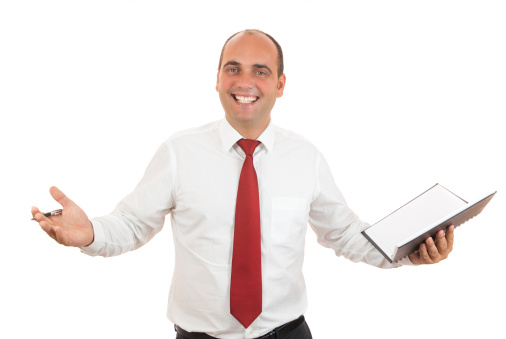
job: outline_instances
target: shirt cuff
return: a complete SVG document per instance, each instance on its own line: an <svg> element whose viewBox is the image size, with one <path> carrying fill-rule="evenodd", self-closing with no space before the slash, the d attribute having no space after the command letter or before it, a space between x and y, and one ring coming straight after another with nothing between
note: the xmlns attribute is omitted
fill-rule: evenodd
<svg viewBox="0 0 506 339"><path fill-rule="evenodd" d="M94 234L94 238L93 242L89 245L88 246L80 247L81 252L88 255L93 256L97 256L102 248L105 242L105 236L103 227L101 223L96 220L90 220L91 223L93 227Z"/></svg>
<svg viewBox="0 0 506 339"><path fill-rule="evenodd" d="M402 259L398 261L398 265L399 264L403 266L414 266L414 265L409 258L409 256L407 256Z"/></svg>

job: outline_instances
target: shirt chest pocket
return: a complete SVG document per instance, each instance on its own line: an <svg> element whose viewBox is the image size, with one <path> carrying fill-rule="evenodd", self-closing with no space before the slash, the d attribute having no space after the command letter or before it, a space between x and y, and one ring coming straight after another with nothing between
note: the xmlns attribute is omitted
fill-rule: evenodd
<svg viewBox="0 0 506 339"><path fill-rule="evenodd" d="M271 236L273 241L277 243L292 241L305 234L306 224L307 226L306 199L302 198L284 197L272 197L271 200L272 215L271 224Z"/></svg>

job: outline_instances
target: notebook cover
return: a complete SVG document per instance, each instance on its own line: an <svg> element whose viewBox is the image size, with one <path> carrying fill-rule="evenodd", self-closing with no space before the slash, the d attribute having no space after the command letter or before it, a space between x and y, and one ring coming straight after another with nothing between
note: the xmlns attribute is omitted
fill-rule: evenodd
<svg viewBox="0 0 506 339"><path fill-rule="evenodd" d="M473 204L469 206L465 209L435 226L428 231L409 241L404 244L400 244L396 253L393 259L386 258L391 262L395 262L407 256L418 248L418 246L429 237L434 237L441 230L446 230L447 226L453 225L456 227L466 222L481 213L482 211L494 196L497 192L494 192ZM385 254L381 251L384 256Z"/></svg>

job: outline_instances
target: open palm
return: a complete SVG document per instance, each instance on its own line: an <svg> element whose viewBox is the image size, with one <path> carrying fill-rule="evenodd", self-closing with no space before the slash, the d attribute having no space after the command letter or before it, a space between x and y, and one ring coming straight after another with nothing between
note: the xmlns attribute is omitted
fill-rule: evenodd
<svg viewBox="0 0 506 339"><path fill-rule="evenodd" d="M84 211L61 191L54 186L50 188L50 193L55 200L62 205L63 210L61 215L46 217L40 211L37 207L32 207L31 213L41 227L49 236L62 245L78 247L87 246L93 242L94 235L93 228L89 219Z"/></svg>

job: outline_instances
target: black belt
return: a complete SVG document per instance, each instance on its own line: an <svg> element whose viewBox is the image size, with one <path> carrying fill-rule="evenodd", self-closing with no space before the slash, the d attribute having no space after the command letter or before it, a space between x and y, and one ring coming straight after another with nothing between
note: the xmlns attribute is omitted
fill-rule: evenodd
<svg viewBox="0 0 506 339"><path fill-rule="evenodd" d="M300 316L299 318L280 326L276 328L270 332L260 337L255 339L280 339L284 337L301 325L305 322L304 316ZM188 332L176 325L174 327L177 333L189 339L215 339L215 338L205 333L197 332Z"/></svg>

